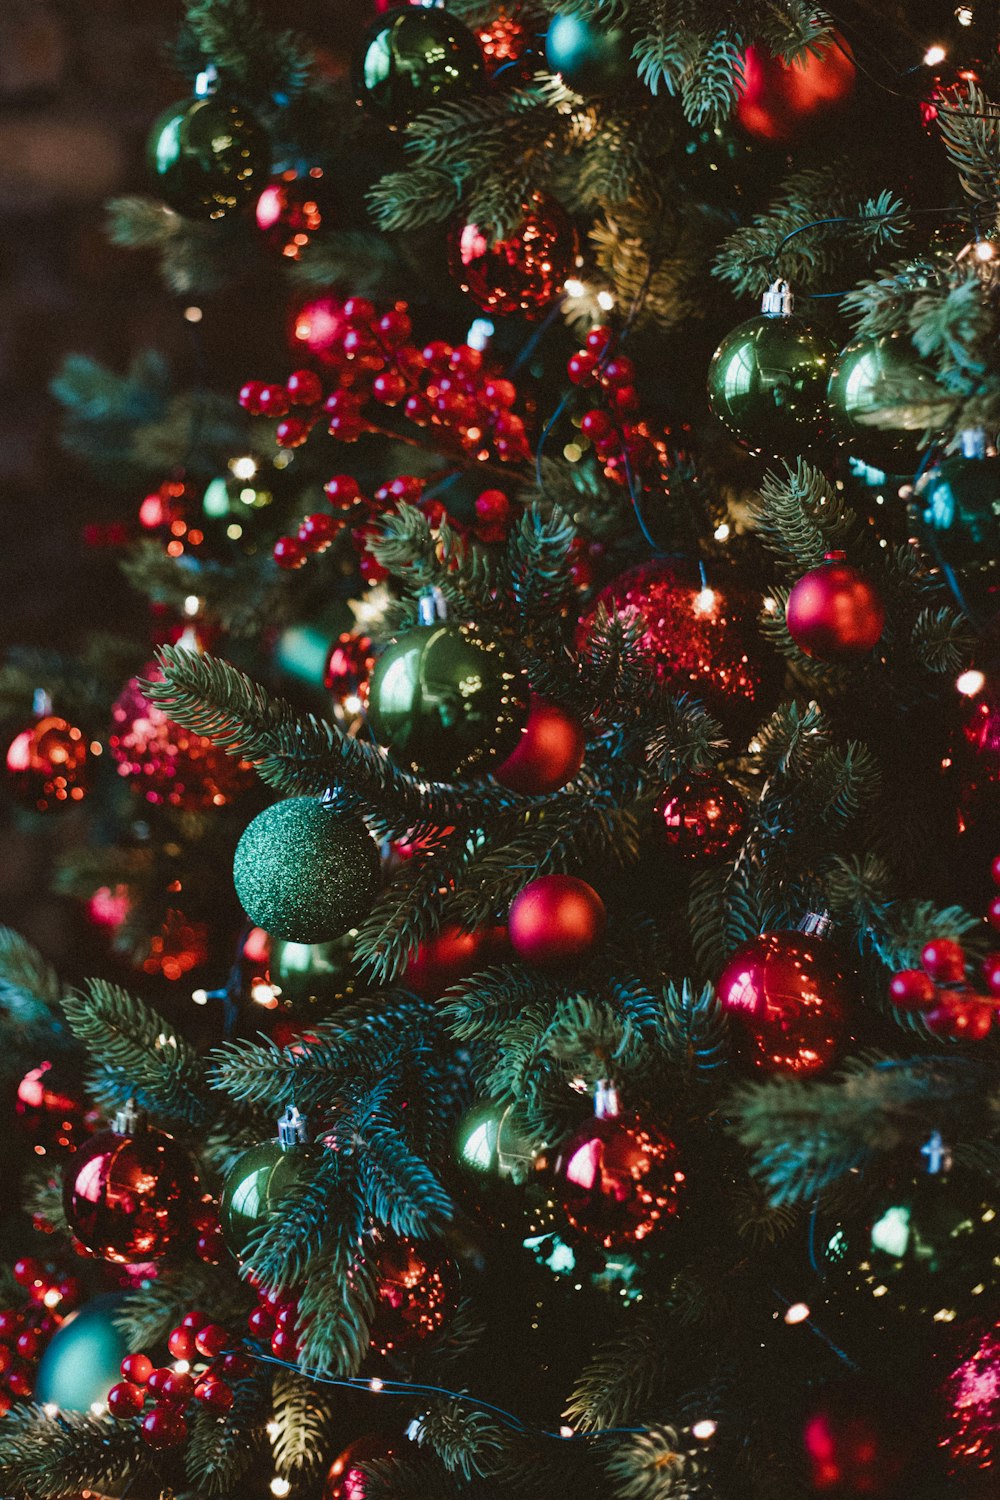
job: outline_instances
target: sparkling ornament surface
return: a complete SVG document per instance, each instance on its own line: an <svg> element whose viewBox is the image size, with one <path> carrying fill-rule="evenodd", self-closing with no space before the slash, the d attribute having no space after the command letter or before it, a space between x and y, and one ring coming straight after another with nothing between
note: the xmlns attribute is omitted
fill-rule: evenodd
<svg viewBox="0 0 1000 1500"><path fill-rule="evenodd" d="M247 763L232 757L207 738L182 728L143 696L138 678L130 679L112 707L109 747L121 776L131 781L147 802L197 811L226 805L253 783L253 771ZM152 663L143 674L148 681L162 681L162 672Z"/></svg>
<svg viewBox="0 0 1000 1500"><path fill-rule="evenodd" d="M250 920L280 940L303 943L331 942L359 923L369 910L379 886L379 852L359 817L325 808L319 799L302 797L283 800L262 811L248 826L239 840L234 859L234 882L239 899Z"/></svg>
<svg viewBox="0 0 1000 1500"><path fill-rule="evenodd" d="M353 960L354 936L349 933L329 943L307 944L275 940L272 946L268 967L270 982L280 990L279 1001L284 1008L324 1006L340 1003L352 997L356 988L356 977Z"/></svg>
<svg viewBox="0 0 1000 1500"><path fill-rule="evenodd" d="M335 706L349 714L356 714L365 708L368 701L371 675L376 662L371 640L364 632L342 632L331 648L324 672L324 685L330 692Z"/></svg>
<svg viewBox="0 0 1000 1500"><path fill-rule="evenodd" d="M255 215L257 226L271 249L288 260L298 260L311 238L321 227L328 214L326 200L329 195L325 187L322 169L317 169L301 174L291 170L284 172L265 187L256 202Z"/></svg>
<svg viewBox="0 0 1000 1500"><path fill-rule="evenodd" d="M726 723L756 721L769 705L777 672L756 624L761 602L755 593L729 580L702 585L697 566L684 560L656 559L623 573L600 593L597 604L613 615L636 610L645 624L641 642L642 654L660 681L674 691L690 692ZM578 637L586 639L589 619L582 624Z"/></svg>
<svg viewBox="0 0 1000 1500"><path fill-rule="evenodd" d="M121 1361L127 1353L127 1341L114 1322L115 1315L121 1312L125 1297L120 1292L96 1298L66 1317L51 1339L41 1359L36 1376L33 1398L38 1405L53 1404L62 1411L89 1412L92 1404L105 1402L109 1389L118 1381Z"/></svg>
<svg viewBox="0 0 1000 1500"><path fill-rule="evenodd" d="M456 1265L441 1246L427 1241L380 1240L367 1257L373 1262L377 1295L376 1313L371 1332L371 1346L380 1354L409 1349L419 1344L441 1329L458 1304L459 1277Z"/></svg>
<svg viewBox="0 0 1000 1500"><path fill-rule="evenodd" d="M788 63L761 47L750 46L742 58L742 73L735 115L744 132L756 139L777 143L790 140L815 118L820 117L846 100L853 90L856 71L848 46L836 33L830 44L816 53L806 50L794 63Z"/></svg>
<svg viewBox="0 0 1000 1500"><path fill-rule="evenodd" d="M831 554L831 560L805 573L791 589L786 605L786 622L792 639L806 655L825 661L853 660L868 655L880 640L885 625L885 609L879 592L870 580L843 560L843 554Z"/></svg>
<svg viewBox="0 0 1000 1500"><path fill-rule="evenodd" d="M392 125L401 125L414 115L439 104L462 98L479 89L485 81L485 64L479 43L465 25L442 9L417 6L392 10L378 17L363 38L354 59L353 80L356 95L366 107Z"/></svg>
<svg viewBox="0 0 1000 1500"><path fill-rule="evenodd" d="M519 227L510 237L491 243L488 235L480 226L460 218L453 222L448 238L450 272L481 309L503 316L519 312L530 318L539 317L560 292L573 266L576 249L576 234L568 217L558 202L545 194L533 193Z"/></svg>
<svg viewBox="0 0 1000 1500"><path fill-rule="evenodd" d="M583 762L586 742L582 725L575 717L559 707L533 695L527 720L514 750L494 771L495 778L508 789L528 795L541 795L558 790L577 775Z"/></svg>
<svg viewBox="0 0 1000 1500"><path fill-rule="evenodd" d="M965 1340L962 1356L946 1378L942 1388L944 1415L940 1446L946 1450L959 1475L972 1470L1000 1470L1000 1322L991 1328L974 1330Z"/></svg>
<svg viewBox="0 0 1000 1500"><path fill-rule="evenodd" d="M769 932L742 947L729 961L718 982L719 1002L742 1024L749 1038L749 1054L756 1066L765 1071L807 1076L827 1068L835 1059L845 1039L851 986L834 947L820 937L793 930Z"/></svg>
<svg viewBox="0 0 1000 1500"><path fill-rule="evenodd" d="M685 860L711 860L728 855L742 840L746 829L748 813L745 801L737 789L722 777L710 771L678 777L668 785L654 807L654 816L662 827L667 843Z"/></svg>
<svg viewBox="0 0 1000 1500"><path fill-rule="evenodd" d="M83 732L59 716L45 714L16 735L9 745L5 756L8 787L22 803L44 811L78 802L86 795L89 777L89 751Z"/></svg>
<svg viewBox="0 0 1000 1500"><path fill-rule="evenodd" d="M334 1461L328 1473L322 1500L368 1500L371 1492L364 1466L369 1461L383 1461L392 1457L396 1451L393 1446L380 1437L371 1436L360 1438L350 1444Z"/></svg>
<svg viewBox="0 0 1000 1500"><path fill-rule="evenodd" d="M155 121L148 140L147 157L155 189L177 212L190 217L219 220L237 211L263 184L270 162L270 148L266 132L246 109L217 95L172 105Z"/></svg>
<svg viewBox="0 0 1000 1500"><path fill-rule="evenodd" d="M540 876L527 884L517 895L511 905L508 926L511 944L518 956L527 962L544 965L577 960L589 953L603 938L607 921L605 906L597 892L585 881L566 875Z"/></svg>
<svg viewBox="0 0 1000 1500"><path fill-rule="evenodd" d="M526 715L528 695L525 679L502 646L470 624L446 622L413 627L390 644L376 664L370 687L369 722L376 739L388 748L394 760L413 771L446 780L485 767L513 750Z"/></svg>
<svg viewBox="0 0 1000 1500"><path fill-rule="evenodd" d="M556 14L550 23L545 38L545 60L549 69L560 76L567 87L584 96L607 94L620 89L636 77L635 65L631 60L632 41L626 29L609 25L600 19L568 14Z"/></svg>
<svg viewBox="0 0 1000 1500"><path fill-rule="evenodd" d="M189 1155L169 1134L146 1126L133 1135L121 1135L110 1129L98 1132L80 1146L66 1164L63 1181L63 1205L67 1221L77 1240L95 1256L121 1264L156 1260L168 1250L179 1233L186 1229L197 1196L198 1182Z"/></svg>
<svg viewBox="0 0 1000 1500"><path fill-rule="evenodd" d="M921 459L921 429L910 430L900 425L889 428L873 425L869 419L880 411L898 405L891 395L892 383L905 377L910 385L917 375L929 396L935 386L929 372L921 371L912 345L903 333L892 333L858 338L849 343L836 357L831 368L827 391L827 398L837 433L850 448L854 455L869 465L891 473L912 472Z"/></svg>
<svg viewBox="0 0 1000 1500"><path fill-rule="evenodd" d="M1000 457L970 458L958 455L946 459L922 477L915 487L913 502L919 536L933 558L942 560L954 568L976 571L987 567L1000 556Z"/></svg>
<svg viewBox="0 0 1000 1500"><path fill-rule="evenodd" d="M560 1149L554 1168L554 1192L574 1228L610 1250L641 1241L666 1227L680 1209L686 1180L676 1143L636 1116L614 1116L587 1120Z"/></svg>
<svg viewBox="0 0 1000 1500"><path fill-rule="evenodd" d="M226 1245L237 1258L244 1257L251 1234L257 1227L270 1221L281 1198L298 1180L308 1162L308 1150L302 1146L283 1147L276 1138L261 1143L240 1156L226 1175L219 1207L219 1219Z"/></svg>
<svg viewBox="0 0 1000 1500"><path fill-rule="evenodd" d="M740 325L724 338L713 356L708 373L708 401L715 416L754 453L798 452L824 435L828 422L826 395L829 369L837 351L829 338L799 317L760 315Z"/></svg>

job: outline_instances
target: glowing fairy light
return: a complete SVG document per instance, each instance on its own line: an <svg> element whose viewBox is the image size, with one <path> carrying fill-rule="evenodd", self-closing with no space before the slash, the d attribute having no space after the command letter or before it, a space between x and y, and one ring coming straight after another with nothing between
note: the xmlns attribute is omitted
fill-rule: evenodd
<svg viewBox="0 0 1000 1500"><path fill-rule="evenodd" d="M929 46L924 55L923 60L924 64L929 67L933 67L938 65L943 62L947 54L945 47L940 44L934 44Z"/></svg>
<svg viewBox="0 0 1000 1500"><path fill-rule="evenodd" d="M289 1495L291 1488L290 1481L280 1476L275 1476L270 1483L270 1491L272 1495L276 1497L276 1500L280 1500Z"/></svg>
<svg viewBox="0 0 1000 1500"><path fill-rule="evenodd" d="M979 670L973 668L965 671L956 679L955 686L958 692L964 696L974 696L980 693L986 685L985 675Z"/></svg>
<svg viewBox="0 0 1000 1500"><path fill-rule="evenodd" d="M229 467L234 477L242 482L252 479L258 472L258 466L256 460L250 455L236 457L230 461Z"/></svg>
<svg viewBox="0 0 1000 1500"><path fill-rule="evenodd" d="M693 1436L700 1441L706 1441L712 1438L716 1434L718 1423L713 1419L702 1419L693 1425L691 1429Z"/></svg>
<svg viewBox="0 0 1000 1500"><path fill-rule="evenodd" d="M805 1302L798 1302L790 1305L787 1309L784 1315L784 1322L789 1325L793 1326L802 1322L809 1318L810 1314L810 1308Z"/></svg>

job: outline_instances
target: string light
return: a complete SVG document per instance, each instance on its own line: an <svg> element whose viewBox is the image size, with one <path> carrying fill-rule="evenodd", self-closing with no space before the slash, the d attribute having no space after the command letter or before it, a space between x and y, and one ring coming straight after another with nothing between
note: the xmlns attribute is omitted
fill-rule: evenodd
<svg viewBox="0 0 1000 1500"><path fill-rule="evenodd" d="M565 291L570 297L579 298L584 296L586 292L585 284L578 278L574 277L570 277L565 281L564 286Z"/></svg>
<svg viewBox="0 0 1000 1500"><path fill-rule="evenodd" d="M692 1436L700 1441L706 1441L712 1438L716 1434L718 1423L712 1419L701 1419L691 1427Z"/></svg>
<svg viewBox="0 0 1000 1500"><path fill-rule="evenodd" d="M607 311L612 311L615 305L615 300L612 294L606 290L602 290L597 293L597 301L602 310Z"/></svg>
<svg viewBox="0 0 1000 1500"><path fill-rule="evenodd" d="M188 616L197 616L200 611L201 605L201 601L197 595L187 595L184 601L184 613Z"/></svg>
<svg viewBox="0 0 1000 1500"><path fill-rule="evenodd" d="M929 67L933 67L938 65L945 60L947 53L946 48L940 44L932 44L926 51L923 58L924 64Z"/></svg>
<svg viewBox="0 0 1000 1500"><path fill-rule="evenodd" d="M203 313L201 308L193 305L186 307L183 314L185 320L192 324L196 324L202 320Z"/></svg>
<svg viewBox="0 0 1000 1500"><path fill-rule="evenodd" d="M244 481L252 479L258 473L258 466L256 460L250 455L235 458L229 462L229 467L234 477L239 480Z"/></svg>
<svg viewBox="0 0 1000 1500"><path fill-rule="evenodd" d="M802 1322L809 1318L810 1314L810 1308L805 1302L798 1302L790 1305L787 1309L784 1315L784 1322L789 1325L794 1325Z"/></svg>
<svg viewBox="0 0 1000 1500"><path fill-rule="evenodd" d="M955 12L955 17L958 24L964 27L970 27L973 23L974 16L972 7L967 5L960 5Z"/></svg>
<svg viewBox="0 0 1000 1500"><path fill-rule="evenodd" d="M956 680L955 685L958 692L964 696L974 696L980 693L986 685L986 678L983 672L975 668L964 671Z"/></svg>
<svg viewBox="0 0 1000 1500"><path fill-rule="evenodd" d="M270 1490L271 1494L281 1500L289 1494L291 1489L291 1484L288 1480L279 1476L275 1476L270 1483Z"/></svg>

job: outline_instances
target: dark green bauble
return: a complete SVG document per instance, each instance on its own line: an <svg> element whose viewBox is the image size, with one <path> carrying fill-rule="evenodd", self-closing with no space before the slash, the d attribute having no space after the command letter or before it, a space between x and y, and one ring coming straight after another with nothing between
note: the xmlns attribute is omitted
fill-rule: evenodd
<svg viewBox="0 0 1000 1500"><path fill-rule="evenodd" d="M881 1195L862 1224L839 1225L828 1238L823 1256L830 1270L826 1283L831 1291L841 1282L871 1301L873 1310L946 1324L992 1302L1000 1280L998 1199L984 1180L956 1171L933 1174L924 1172L900 1181Z"/></svg>
<svg viewBox="0 0 1000 1500"><path fill-rule="evenodd" d="M250 823L239 840L234 859L234 883L239 900L250 920L276 938L297 943L326 943L341 936L366 916L379 887L379 858L377 848L359 817L325 807L319 798L300 797L284 800L266 809Z"/></svg>
<svg viewBox="0 0 1000 1500"><path fill-rule="evenodd" d="M266 182L270 166L270 146L265 130L246 109L215 94L207 98L181 102L167 109L155 122L147 143L148 164L160 196L177 212L188 217L216 220L229 216L258 194Z"/></svg>
<svg viewBox="0 0 1000 1500"><path fill-rule="evenodd" d="M479 770L507 757L517 744L527 716L528 696L526 678L499 643L483 635L475 625L445 621L413 627L389 645L377 662L370 683L368 718L374 735L399 765L436 779L446 780Z"/></svg>
<svg viewBox="0 0 1000 1500"><path fill-rule="evenodd" d="M273 943L269 963L270 981L280 989L279 999L282 1006L294 1008L333 1005L351 998L355 992L356 976L353 961L354 934L349 933L329 943L309 944L277 940Z"/></svg>
<svg viewBox="0 0 1000 1500"><path fill-rule="evenodd" d="M884 408L894 406L890 384L905 377L911 385L915 378L930 398L935 386L929 372L921 369L909 340L899 332L852 340L836 357L829 378L827 397L835 429L856 456L871 467L892 473L912 472L920 461L922 429L912 430L902 427L887 428L872 425L870 418Z"/></svg>
<svg viewBox="0 0 1000 1500"><path fill-rule="evenodd" d="M570 14L561 14L552 19L545 37L545 56L547 65L552 72L558 74L567 86L583 96L611 93L637 77L631 58L632 46L628 32L622 28L611 26L599 20Z"/></svg>
<svg viewBox="0 0 1000 1500"><path fill-rule="evenodd" d="M52 1403L64 1411L88 1412L92 1404L104 1402L110 1388L120 1380L120 1363L128 1351L127 1341L112 1319L121 1309L126 1297L121 1292L96 1298L68 1316L54 1334L41 1359L35 1380L34 1401L40 1405Z"/></svg>
<svg viewBox="0 0 1000 1500"><path fill-rule="evenodd" d="M915 487L914 500L918 534L932 556L957 569L976 571L987 567L1000 556L1000 457L968 458L958 455L947 459L924 476Z"/></svg>
<svg viewBox="0 0 1000 1500"><path fill-rule="evenodd" d="M219 1221L227 1247L240 1260L245 1255L251 1235L257 1227L269 1221L283 1196L294 1186L308 1161L309 1151L305 1145L284 1145L276 1138L253 1147L238 1158L226 1175L219 1207Z"/></svg>
<svg viewBox="0 0 1000 1500"><path fill-rule="evenodd" d="M486 1100L472 1107L461 1119L454 1139L454 1158L463 1182L465 1199L470 1211L487 1222L501 1227L521 1220L525 1207L524 1195L519 1190L536 1172L535 1153L514 1116L514 1106Z"/></svg>
<svg viewBox="0 0 1000 1500"><path fill-rule="evenodd" d="M796 316L759 315L738 326L723 340L712 359L708 376L709 403L715 416L751 451L785 456L797 453L824 436L828 426L826 391L830 364L837 350L825 335Z"/></svg>
<svg viewBox="0 0 1000 1500"><path fill-rule="evenodd" d="M443 10L416 5L389 11L377 17L360 43L354 59L353 78L355 93L365 106L395 127L433 106L464 97L480 88L485 80L485 65L482 50L473 33L461 22Z"/></svg>

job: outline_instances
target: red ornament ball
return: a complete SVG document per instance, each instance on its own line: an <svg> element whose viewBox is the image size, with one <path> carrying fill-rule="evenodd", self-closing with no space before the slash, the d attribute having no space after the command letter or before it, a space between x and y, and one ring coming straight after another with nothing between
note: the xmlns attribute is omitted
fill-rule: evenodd
<svg viewBox="0 0 1000 1500"><path fill-rule="evenodd" d="M178 727L162 710L145 699L138 679L130 679L112 707L112 729L108 744L121 776L130 780L147 802L196 811L226 805L254 781L250 764L233 758L207 738ZM149 681L162 681L162 672L152 663L144 674Z"/></svg>
<svg viewBox="0 0 1000 1500"><path fill-rule="evenodd" d="M679 1209L686 1179L675 1143L637 1116L630 1117L594 1117L579 1128L561 1148L554 1168L555 1192L572 1227L608 1249L617 1249L642 1240L672 1221Z"/></svg>
<svg viewBox="0 0 1000 1500"><path fill-rule="evenodd" d="M766 933L744 946L731 958L717 984L720 1002L743 1026L749 1038L749 1053L757 1067L769 1072L806 1076L822 1071L834 1061L845 1039L850 991L849 980L833 947L818 935L790 930Z"/></svg>
<svg viewBox="0 0 1000 1500"><path fill-rule="evenodd" d="M487 231L474 223L457 220L449 232L449 264L452 275L482 310L502 315L520 312L529 318L538 318L560 292L573 266L577 240L572 224L562 207L549 196L535 192L526 208L521 224L511 237L491 244Z"/></svg>
<svg viewBox="0 0 1000 1500"><path fill-rule="evenodd" d="M399 982L425 999L436 999L448 988L462 979L501 960L507 948L507 930L503 927L488 927L466 933L457 924L448 924L436 935L420 943L416 953L410 960Z"/></svg>
<svg viewBox="0 0 1000 1500"><path fill-rule="evenodd" d="M392 1457L396 1450L383 1439L375 1436L367 1436L352 1442L334 1461L328 1473L322 1500L368 1500L370 1489L364 1466L369 1461L383 1461Z"/></svg>
<svg viewBox="0 0 1000 1500"><path fill-rule="evenodd" d="M747 806L740 792L724 778L712 772L700 772L681 776L670 783L655 805L654 814L663 830L667 843L684 860L707 860L720 858L732 852L742 842L747 824Z"/></svg>
<svg viewBox="0 0 1000 1500"><path fill-rule="evenodd" d="M179 1233L186 1230L199 1187L189 1156L168 1133L143 1125L133 1134L124 1127L100 1131L83 1144L67 1162L63 1183L63 1205L67 1221L77 1240L94 1256L122 1264L155 1260L168 1250Z"/></svg>
<svg viewBox="0 0 1000 1500"><path fill-rule="evenodd" d="M807 125L844 102L853 91L856 69L845 40L835 32L830 43L817 54L807 50L792 64L760 47L749 46L742 60L742 79L734 115L744 131L754 139L779 143L791 140Z"/></svg>
<svg viewBox="0 0 1000 1500"><path fill-rule="evenodd" d="M459 1295L458 1268L442 1247L432 1243L401 1239L379 1240L372 1253L377 1299L376 1312L371 1331L371 1347L381 1354L413 1348L440 1330L456 1308Z"/></svg>
<svg viewBox="0 0 1000 1500"><path fill-rule="evenodd" d="M564 875L546 875L529 882L513 900L509 915L509 934L511 943L518 957L529 963L544 965L575 960L587 955L602 940L606 927L606 909L600 896L588 883L575 877Z"/></svg>
<svg viewBox="0 0 1000 1500"><path fill-rule="evenodd" d="M905 1425L879 1420L874 1400L836 1393L808 1416L803 1428L803 1443L810 1482L810 1493L830 1496L832 1500L869 1496L875 1497L893 1495L907 1462L908 1438Z"/></svg>
<svg viewBox="0 0 1000 1500"><path fill-rule="evenodd" d="M987 1330L980 1328L966 1336L960 1359L946 1378L942 1390L944 1417L940 1446L946 1450L956 1473L967 1474L976 1469L984 1471L1000 1467L1000 1322Z"/></svg>
<svg viewBox="0 0 1000 1500"><path fill-rule="evenodd" d="M327 366L341 365L343 359L342 338L348 327L343 301L332 295L324 295L305 300L298 305L291 318L288 333L290 347L299 354L305 354Z"/></svg>
<svg viewBox="0 0 1000 1500"><path fill-rule="evenodd" d="M47 713L37 718L11 740L6 753L7 785L20 802L43 812L80 801L86 795L88 780L88 746L83 732L60 717Z"/></svg>
<svg viewBox="0 0 1000 1500"><path fill-rule="evenodd" d="M542 795L557 791L577 775L583 762L586 741L582 726L574 716L557 706L533 696L530 703L529 714L517 746L511 754L493 773L497 781L510 790L529 795Z"/></svg>
<svg viewBox="0 0 1000 1500"><path fill-rule="evenodd" d="M869 654L881 638L885 622L884 605L876 587L857 570L845 562L843 553L829 553L827 562L803 575L792 588L787 601L786 621L791 638L807 656L833 662L855 659Z"/></svg>
<svg viewBox="0 0 1000 1500"><path fill-rule="evenodd" d="M964 737L986 767L988 776L995 777L1000 773L1000 692L994 682L977 673L969 673L980 684L976 691L967 696L963 724Z"/></svg>
<svg viewBox="0 0 1000 1500"><path fill-rule="evenodd" d="M769 654L756 623L762 600L756 593L732 581L704 583L695 564L673 559L656 559L627 571L600 593L596 604L612 616L636 613L642 625L641 653L660 682L673 692L691 692L725 723L753 721L767 710L777 678L775 661ZM578 645L585 645L594 620L593 613L580 623Z"/></svg>
<svg viewBox="0 0 1000 1500"><path fill-rule="evenodd" d="M257 201L255 212L257 226L271 249L290 260L298 260L313 235L322 227L324 220L325 198L322 169L314 168L300 176L294 169L289 169L265 187Z"/></svg>

